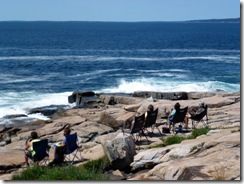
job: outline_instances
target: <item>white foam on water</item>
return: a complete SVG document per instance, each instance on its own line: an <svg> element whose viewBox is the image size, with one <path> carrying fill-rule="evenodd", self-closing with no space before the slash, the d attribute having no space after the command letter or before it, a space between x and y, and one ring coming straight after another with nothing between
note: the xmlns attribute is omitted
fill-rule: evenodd
<svg viewBox="0 0 244 184"><path fill-rule="evenodd" d="M68 105L72 106L74 104L69 104L68 101L68 96L72 94L72 92L58 93L47 93L27 92L3 92L1 93L0 94L0 118L6 115L17 114L27 114L28 110L31 108L46 106L53 105ZM43 119L45 120L48 118L40 114L33 114L28 116L39 119Z"/></svg>
<svg viewBox="0 0 244 184"><path fill-rule="evenodd" d="M232 84L216 81L198 82L188 81L166 80L165 79L160 81L160 80L153 78L149 79L143 78L139 78L131 81L128 81L123 79L119 81L118 86L109 88L102 89L101 92L106 93L132 93L136 91L151 91L170 92L175 91L196 92L213 92L218 90L231 91L239 91L240 89L240 85L238 84Z"/></svg>
<svg viewBox="0 0 244 184"><path fill-rule="evenodd" d="M228 62L232 61L233 62L239 62L240 60L240 56L238 55L227 55L229 56L223 55L214 55L210 54L212 55L192 56L172 57L128 57L120 56L116 57L110 56L98 56L90 55L85 56L79 55L73 55L53 56L13 56L9 57L3 56L0 57L0 60L22 60L26 61L31 60L31 61L48 60L54 60L73 61L83 61L81 62L88 61L119 61L117 60L124 61L169 61L176 60L174 61L195 60L207 60Z"/></svg>

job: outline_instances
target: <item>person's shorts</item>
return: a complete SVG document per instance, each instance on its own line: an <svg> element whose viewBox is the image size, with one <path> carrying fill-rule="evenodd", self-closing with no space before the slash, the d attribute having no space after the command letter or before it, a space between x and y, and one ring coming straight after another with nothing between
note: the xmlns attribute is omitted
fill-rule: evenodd
<svg viewBox="0 0 244 184"><path fill-rule="evenodd" d="M168 121L172 126L173 123L173 118L169 118Z"/></svg>
<svg viewBox="0 0 244 184"><path fill-rule="evenodd" d="M27 157L32 159L33 158L32 153L31 151L26 150L25 153Z"/></svg>

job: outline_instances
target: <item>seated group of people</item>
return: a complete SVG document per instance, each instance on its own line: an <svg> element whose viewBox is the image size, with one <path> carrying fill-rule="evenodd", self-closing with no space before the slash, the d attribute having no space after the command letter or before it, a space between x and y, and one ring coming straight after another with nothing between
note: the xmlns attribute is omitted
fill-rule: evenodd
<svg viewBox="0 0 244 184"><path fill-rule="evenodd" d="M55 143L54 160L48 164L51 166L61 164L63 163L64 159L64 155L65 151L67 148L66 136L70 134L71 132L70 128L69 127L65 127L67 128L64 128L64 132L63 133L64 137L62 141L56 144ZM30 140L29 138L26 142L25 149L25 161L27 166L29 166L28 158L33 159L34 155L35 155L35 151L33 149L33 142L37 142L41 140L38 137L38 136L37 132L33 131L32 133L31 131Z"/></svg>
<svg viewBox="0 0 244 184"><path fill-rule="evenodd" d="M171 111L168 116L169 129L170 129L172 124L173 124L173 119L176 113L176 111L180 109L180 105L178 102L174 105L174 109L171 109ZM185 124L185 127L183 128L188 129L188 125L190 114L188 111L187 113L184 120ZM149 105L147 111L145 115L146 118L147 116L147 112L153 112L154 110L154 109L153 105Z"/></svg>

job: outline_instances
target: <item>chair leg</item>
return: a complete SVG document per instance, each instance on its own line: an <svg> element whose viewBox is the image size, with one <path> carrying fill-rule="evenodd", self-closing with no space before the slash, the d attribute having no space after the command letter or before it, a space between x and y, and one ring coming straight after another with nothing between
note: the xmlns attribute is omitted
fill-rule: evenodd
<svg viewBox="0 0 244 184"><path fill-rule="evenodd" d="M158 131L160 135L163 135L158 127L159 125L157 127L157 124L154 124L152 127L152 133L154 133L154 129L155 127Z"/></svg>
<svg viewBox="0 0 244 184"><path fill-rule="evenodd" d="M195 129L196 128L195 125L194 121L192 119L192 129Z"/></svg>
<svg viewBox="0 0 244 184"><path fill-rule="evenodd" d="M141 137L144 136L148 142L149 142L149 141L143 130L141 130L138 134L141 141Z"/></svg>
<svg viewBox="0 0 244 184"><path fill-rule="evenodd" d="M174 135L175 133L175 125L176 124L172 123L171 128Z"/></svg>
<svg viewBox="0 0 244 184"><path fill-rule="evenodd" d="M158 127L156 127L158 131L160 134L161 135L163 135Z"/></svg>

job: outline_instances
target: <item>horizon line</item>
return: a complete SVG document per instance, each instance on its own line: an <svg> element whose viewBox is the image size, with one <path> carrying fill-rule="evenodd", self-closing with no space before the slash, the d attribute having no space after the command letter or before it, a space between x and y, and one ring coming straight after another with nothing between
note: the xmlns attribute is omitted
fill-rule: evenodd
<svg viewBox="0 0 244 184"><path fill-rule="evenodd" d="M166 21L168 20L163 21L157 20L159 21L143 21L145 20L139 21L113 21L105 20L101 21L95 20L88 21L84 20L0 20L0 22L103 22L120 23L131 23L148 22L184 22L201 21L216 21L227 20L236 19L240 19L240 17L236 17L238 18L217 18L201 19L184 20L178 20Z"/></svg>

